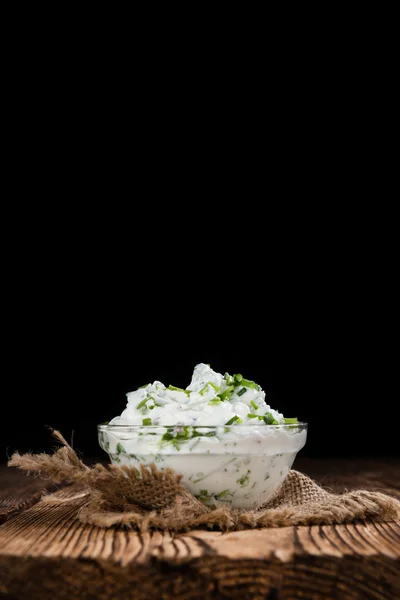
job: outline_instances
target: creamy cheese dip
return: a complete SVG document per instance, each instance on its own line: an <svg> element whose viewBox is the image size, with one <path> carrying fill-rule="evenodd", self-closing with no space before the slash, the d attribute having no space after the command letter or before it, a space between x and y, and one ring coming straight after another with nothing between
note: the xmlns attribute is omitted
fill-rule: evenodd
<svg viewBox="0 0 400 600"><path fill-rule="evenodd" d="M120 416L114 418L109 424L99 426L99 444L110 456L112 463L136 466L156 463L159 468L171 468L183 476L182 483L195 495L208 504L225 503L239 507L255 507L265 502L283 480L291 467L298 451L305 445L307 425L285 417L266 403L265 393L258 384L237 374L232 376L215 372L209 365L201 363L195 367L191 382L185 390L156 381L127 394L127 406Z"/></svg>

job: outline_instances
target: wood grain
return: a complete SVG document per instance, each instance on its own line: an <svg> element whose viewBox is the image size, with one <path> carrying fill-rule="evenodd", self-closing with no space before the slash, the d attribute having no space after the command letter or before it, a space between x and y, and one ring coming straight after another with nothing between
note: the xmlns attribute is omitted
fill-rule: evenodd
<svg viewBox="0 0 400 600"><path fill-rule="evenodd" d="M86 500L85 492L73 486L65 487L57 492L57 498L64 501L56 504L52 496L39 497L46 488L33 488L24 495L30 508L20 509L0 527L0 598L16 599L77 598L136 598L150 600L154 598L216 598L287 599L394 600L400 597L400 522L381 523L365 522L350 525L299 527L253 530L225 533L201 530L178 535L160 533L140 534L126 530L107 530L80 524L76 514ZM389 489L400 497L398 466L391 464L377 466L376 461L373 468L367 464L367 489ZM338 474L331 487L351 489L351 476L354 487L361 487L362 467L355 473L342 464L343 478ZM335 469L318 463L319 480L331 477ZM9 497L16 499L23 487L8 490ZM23 491L17 503L20 508L24 498ZM3 504L8 500L3 488Z"/></svg>
<svg viewBox="0 0 400 600"><path fill-rule="evenodd" d="M38 478L33 477L29 478L16 470L7 468L6 466L0 465L0 524L8 518L16 514L21 511L30 507L40 500L44 493L56 491L57 487Z"/></svg>
<svg viewBox="0 0 400 600"><path fill-rule="evenodd" d="M153 534L138 534L129 530L102 529L94 526L82 525L77 518L78 509L85 504L88 495L80 489L72 486L43 499L34 506L4 523L0 529L0 554L19 556L61 556L75 558L109 559L124 565L134 562L141 564L148 563L153 557L168 562L181 563L196 557L213 554L233 559L248 558L262 560L275 557L284 562L291 560L295 554L341 557L348 555L365 556L384 556L394 559L400 559L400 522L378 523L372 522L332 526L289 527L224 533L201 530L173 536L157 532ZM55 498L66 501L62 503L55 502Z"/></svg>

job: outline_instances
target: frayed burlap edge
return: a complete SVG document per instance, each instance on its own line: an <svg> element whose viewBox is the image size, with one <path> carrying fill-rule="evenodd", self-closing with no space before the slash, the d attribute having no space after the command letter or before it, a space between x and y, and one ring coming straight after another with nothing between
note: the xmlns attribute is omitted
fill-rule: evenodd
<svg viewBox="0 0 400 600"><path fill-rule="evenodd" d="M52 455L13 454L8 464L57 484L62 482L80 484L87 490L87 500L77 513L82 522L106 528L121 526L141 530L186 531L200 528L217 529L222 531L297 525L338 524L364 520L390 521L400 518L400 501L381 492L361 490L340 494L329 493L308 477L294 470L290 471L284 482L267 504L257 510L241 511L222 504L214 508L206 507L181 484L181 476L169 469L161 471L154 465L137 469L133 467L98 464L90 468L82 462L60 433L55 431L54 435L64 445ZM57 496L53 494L52 501L57 503Z"/></svg>

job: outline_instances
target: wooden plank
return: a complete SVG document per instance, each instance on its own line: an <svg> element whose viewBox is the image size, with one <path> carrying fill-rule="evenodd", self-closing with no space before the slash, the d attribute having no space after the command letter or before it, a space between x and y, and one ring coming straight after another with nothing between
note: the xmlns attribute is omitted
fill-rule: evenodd
<svg viewBox="0 0 400 600"><path fill-rule="evenodd" d="M372 557L349 555L343 557L325 556L295 556L285 563L273 557L267 561L245 558L236 560L216 555L199 557L189 562L174 564L154 560L146 564L129 563L126 567L109 560L88 560L67 558L29 557L20 557L0 555L0 596L8 599L51 600L55 599L106 600L120 598L142 600L185 600L210 599L292 600L299 598L310 600L397 600L400 589L399 572L400 562L384 556Z"/></svg>
<svg viewBox="0 0 400 600"><path fill-rule="evenodd" d="M44 493L55 491L57 487L49 483L38 478L33 477L29 478L24 474L12 469L8 468L0 464L0 524L10 517L32 506L41 499Z"/></svg>
<svg viewBox="0 0 400 600"><path fill-rule="evenodd" d="M350 525L299 527L253 530L225 533L200 530L178 535L139 533L126 530L103 529L81 524L76 514L86 500L85 492L71 486L58 491L57 496L61 503L55 503L53 497L45 497L34 505L8 519L0 528L0 597L40 599L53 598L105 598L117 597L145 599L218 598L286 599L305 598L312 600L335 598L342 600L393 600L400 596L400 522L380 523L367 522ZM397 483L375 476L369 479L375 490L378 481L396 490Z"/></svg>
<svg viewBox="0 0 400 600"><path fill-rule="evenodd" d="M208 554L219 555L234 559L251 558L262 560L268 559L272 557L276 557L284 562L290 560L293 556L295 550L293 532L293 527L283 527L285 528L250 530L235 532L223 533L200 531L194 531L182 536L184 540L189 540L193 538L200 540L206 545L202 553L205 554L208 548Z"/></svg>
<svg viewBox="0 0 400 600"><path fill-rule="evenodd" d="M0 527L0 553L16 556L61 556L71 558L109 559L124 564L131 562L144 565L152 558L176 563L192 560L193 556L217 555L236 560L246 558L264 560L274 557L285 563L297 555L342 557L347 555L362 556L384 556L394 559L400 558L399 523L377 524L371 522L349 525L275 528L224 533L199 530L172 536L159 533L153 534L111 529L103 530L93 526L82 525L77 518L78 509L86 503L86 494L73 488L60 491L55 496L70 501L56 505L53 497L45 498L33 507L14 517Z"/></svg>

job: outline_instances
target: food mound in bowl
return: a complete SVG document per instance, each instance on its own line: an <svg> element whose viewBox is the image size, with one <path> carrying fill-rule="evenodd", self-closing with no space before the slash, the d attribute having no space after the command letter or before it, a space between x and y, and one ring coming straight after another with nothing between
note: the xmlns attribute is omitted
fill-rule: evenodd
<svg viewBox="0 0 400 600"><path fill-rule="evenodd" d="M306 441L307 424L298 422L297 418L286 418L267 404L265 400L265 393L257 383L244 378L241 374L223 375L212 370L209 364L200 363L195 367L190 385L184 389L156 381L127 394L127 406L120 416L114 418L107 424L98 426L100 446L109 454L112 463L134 466L156 464L160 469L171 468L183 476L182 483L196 496L208 505L225 503L235 507L254 508L266 502L282 481L291 467L298 451L303 447Z"/></svg>

